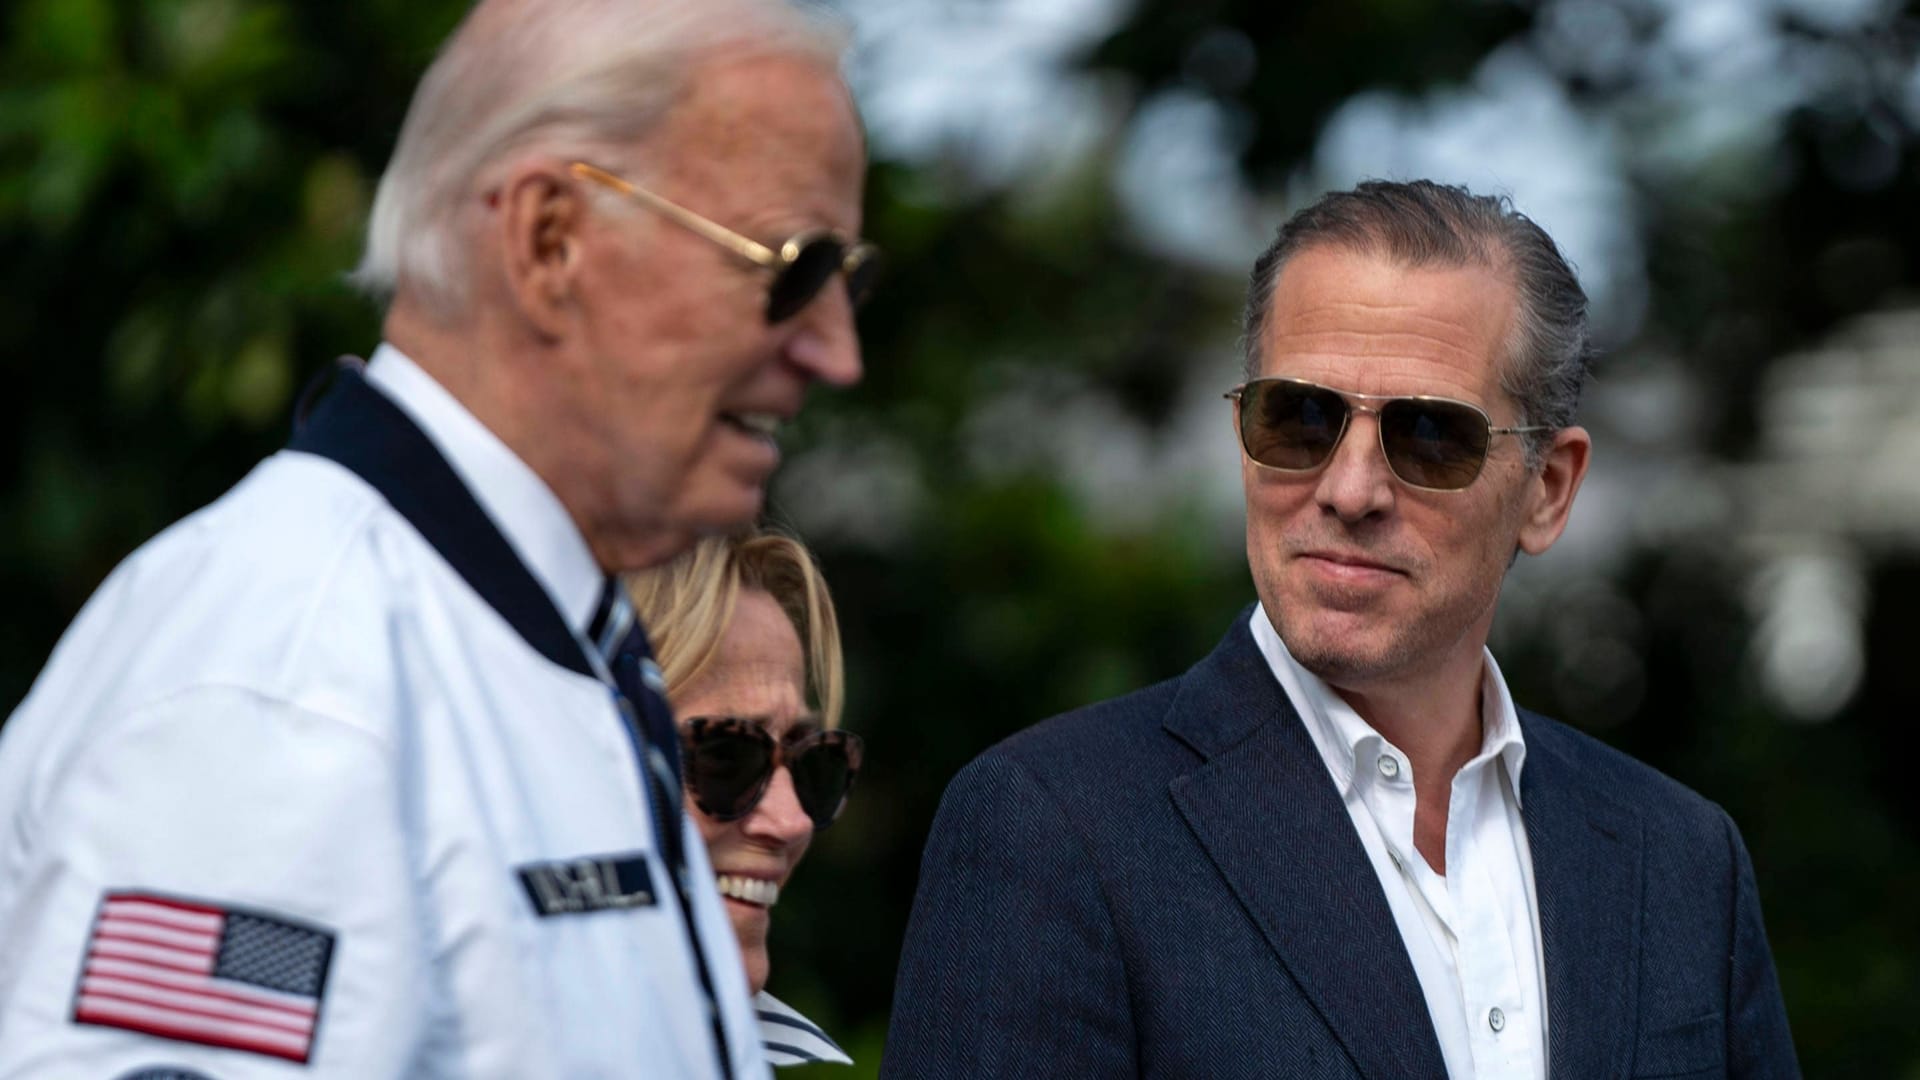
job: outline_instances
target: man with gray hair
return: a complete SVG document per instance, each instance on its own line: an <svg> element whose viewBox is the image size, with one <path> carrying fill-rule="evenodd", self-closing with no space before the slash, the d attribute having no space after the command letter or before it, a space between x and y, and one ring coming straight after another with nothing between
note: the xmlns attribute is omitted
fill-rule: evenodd
<svg viewBox="0 0 1920 1080"><path fill-rule="evenodd" d="M0 738L0 1077L748 1077L765 1073L738 952L702 846L682 816L677 737L645 640L612 576L666 559L699 535L753 520L780 452L774 437L815 381L847 386L862 372L851 312L873 265L859 231L865 144L839 65L845 31L786 0L482 0L453 35L420 84L374 206L360 282L388 301L383 343L297 422L294 440L218 501L153 539L118 568L80 614Z"/></svg>
<svg viewBox="0 0 1920 1080"><path fill-rule="evenodd" d="M1323 198L1291 219L1254 267L1245 322L1246 381L1228 393L1241 450L1249 561L1257 598L1209 657L1171 681L1043 723L991 749L953 780L932 830L902 961L883 1075L920 1079L1010 1076L1493 1078L1798 1075L1748 857L1732 821L1715 805L1602 743L1515 705L1486 643L1504 573L1519 553L1542 554L1561 536L1588 464L1591 440L1573 416L1589 362L1585 295L1551 239L1506 202L1427 182L1371 183Z"/></svg>

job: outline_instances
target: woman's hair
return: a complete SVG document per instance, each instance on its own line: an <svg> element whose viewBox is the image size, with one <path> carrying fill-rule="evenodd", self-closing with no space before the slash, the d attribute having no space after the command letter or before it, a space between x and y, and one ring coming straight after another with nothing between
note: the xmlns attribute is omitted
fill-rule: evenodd
<svg viewBox="0 0 1920 1080"><path fill-rule="evenodd" d="M812 554L797 538L763 527L739 534L708 537L668 563L624 577L624 583L655 650L671 697L690 680L697 678L714 656L743 589L758 589L771 595L788 617L800 639L808 694L825 728L837 727L843 707L843 662L840 638L832 600Z"/></svg>

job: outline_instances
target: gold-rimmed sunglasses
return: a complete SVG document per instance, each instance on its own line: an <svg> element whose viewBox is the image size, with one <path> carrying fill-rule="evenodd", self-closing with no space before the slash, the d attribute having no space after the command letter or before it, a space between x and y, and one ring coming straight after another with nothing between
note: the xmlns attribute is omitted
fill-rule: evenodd
<svg viewBox="0 0 1920 1080"><path fill-rule="evenodd" d="M1338 390L1302 380L1270 377L1254 379L1224 395L1236 403L1239 435L1247 457L1259 466L1287 472L1308 472L1323 466L1332 456L1356 411L1375 414L1381 449L1392 474L1408 486L1435 491L1457 491L1469 487L1482 471L1493 436L1526 434L1552 430L1545 426L1494 426L1485 411L1470 403L1441 397L1376 395Z"/></svg>
<svg viewBox="0 0 1920 1080"><path fill-rule="evenodd" d="M831 230L806 230L771 248L589 163L574 161L568 167L575 177L611 188L772 274L765 317L769 324L779 323L802 311L837 272L843 276L850 300L857 307L867 298L879 267L878 249L867 243L850 240Z"/></svg>

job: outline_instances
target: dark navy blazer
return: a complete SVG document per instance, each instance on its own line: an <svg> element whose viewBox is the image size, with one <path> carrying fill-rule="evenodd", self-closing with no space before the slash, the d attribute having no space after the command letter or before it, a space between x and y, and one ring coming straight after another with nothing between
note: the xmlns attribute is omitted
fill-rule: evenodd
<svg viewBox="0 0 1920 1080"><path fill-rule="evenodd" d="M995 747L961 771L946 792L931 833L903 955L881 1076L911 1080L957 1077L1445 1077L1443 1059L1418 981L1383 892L1330 775L1241 618L1213 654L1179 678L1036 725ZM1550 1073L1557 1080L1617 1077L1792 1077L1799 1073L1745 850L1734 824L1719 808L1656 771L1555 721L1521 711L1527 754L1519 795L1536 877L1545 960Z"/></svg>

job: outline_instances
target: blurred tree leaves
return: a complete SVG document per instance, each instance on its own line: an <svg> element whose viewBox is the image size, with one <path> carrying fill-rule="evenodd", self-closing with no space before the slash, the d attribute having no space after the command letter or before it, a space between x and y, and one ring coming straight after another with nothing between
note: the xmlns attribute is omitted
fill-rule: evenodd
<svg viewBox="0 0 1920 1080"><path fill-rule="evenodd" d="M1242 158L1253 179L1264 187L1281 184L1312 150L1325 117L1354 93L1370 89L1416 91L1463 79L1495 47L1520 34L1531 22L1525 7L1502 0L1356 0L1350 3L1261 3L1244 0L1143 3L1084 60L1087 67L1125 73L1140 87L1142 100L1175 88L1198 89L1257 123Z"/></svg>
<svg viewBox="0 0 1920 1080"><path fill-rule="evenodd" d="M220 0L28 0L7 9L0 73L0 347L14 384L13 412L0 440L0 585L14 614L0 659L0 697L17 698L57 632L109 567L140 540L232 483L246 464L281 442L290 397L302 378L335 352L364 348L376 335L378 315L341 283L356 258L369 195L421 65L465 5L445 1L397 8Z"/></svg>

